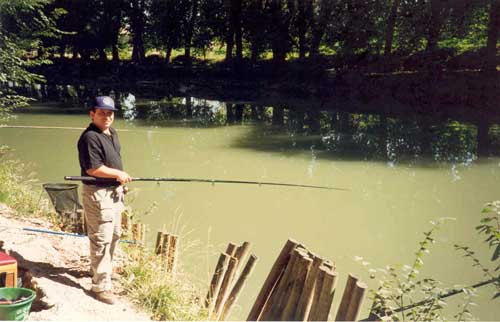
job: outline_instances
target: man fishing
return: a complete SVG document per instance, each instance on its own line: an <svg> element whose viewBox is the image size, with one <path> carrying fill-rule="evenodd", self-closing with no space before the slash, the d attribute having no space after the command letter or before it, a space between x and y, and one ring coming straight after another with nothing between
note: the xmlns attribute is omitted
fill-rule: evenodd
<svg viewBox="0 0 500 322"><path fill-rule="evenodd" d="M111 126L114 119L115 104L112 98L105 96L97 96L94 101L89 114L92 122L81 135L78 144L79 160L82 176L92 176L94 181L83 181L83 202L88 236L90 241L90 252L92 279L92 291L96 299L108 304L114 304L114 297L112 291L112 263L114 250L121 234L121 214L124 209L124 200L125 184L131 181L129 174L123 171L123 166L120 152L121 148L116 131ZM96 181L94 178L108 178L108 180Z"/></svg>

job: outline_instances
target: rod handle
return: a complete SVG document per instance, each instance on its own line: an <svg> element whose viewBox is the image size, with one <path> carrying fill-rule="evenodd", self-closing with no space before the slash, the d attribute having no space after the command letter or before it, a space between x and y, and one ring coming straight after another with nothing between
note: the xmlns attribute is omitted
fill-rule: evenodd
<svg viewBox="0 0 500 322"><path fill-rule="evenodd" d="M65 175L64 180L73 181L85 181L104 182L116 182L118 181L114 178L99 178L87 176L66 176Z"/></svg>

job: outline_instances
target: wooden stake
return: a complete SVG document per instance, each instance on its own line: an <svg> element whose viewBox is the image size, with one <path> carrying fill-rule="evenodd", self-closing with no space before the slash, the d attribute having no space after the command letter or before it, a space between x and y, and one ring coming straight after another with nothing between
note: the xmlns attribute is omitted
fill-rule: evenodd
<svg viewBox="0 0 500 322"><path fill-rule="evenodd" d="M169 255L167 259L168 261L168 272L174 274L176 269L177 262L178 246L178 236L174 235L170 235L169 250Z"/></svg>
<svg viewBox="0 0 500 322"><path fill-rule="evenodd" d="M292 285L290 290L285 294L286 302L280 317L279 321L289 321L293 319L296 311L297 311L297 305L299 301L301 294L304 289L304 285L306 281L307 275L312 265L313 260L308 257L304 257L300 256L296 264L297 268L298 269L294 270L295 274L291 277L291 281Z"/></svg>
<svg viewBox="0 0 500 322"><path fill-rule="evenodd" d="M237 245L233 243L229 243L226 249L226 250L225 254L226 253L232 257L234 257L236 252L237 246Z"/></svg>
<svg viewBox="0 0 500 322"><path fill-rule="evenodd" d="M218 296L216 300L214 311L213 320L219 320L220 316L221 316L224 305L230 292L230 287L232 284L236 270L238 262L237 258L231 257L229 261L228 267L223 279Z"/></svg>
<svg viewBox="0 0 500 322"><path fill-rule="evenodd" d="M220 320L224 320L230 314L231 310L239 295L248 278L252 272L256 262L258 258L254 255L250 255L250 256L241 274L235 284L228 297L221 314Z"/></svg>
<svg viewBox="0 0 500 322"><path fill-rule="evenodd" d="M171 237L170 239L170 234L166 233L165 232L162 236L162 241L161 254L163 257L168 259L170 248L170 243Z"/></svg>
<svg viewBox="0 0 500 322"><path fill-rule="evenodd" d="M348 308L346 316L346 320L353 321L357 320L361 307L367 287L366 283L358 282L355 285Z"/></svg>
<svg viewBox="0 0 500 322"><path fill-rule="evenodd" d="M297 305L297 309L294 316L291 320L298 321L307 321L308 319L311 308L313 301L314 291L319 272L319 267L322 265L323 261L320 257L314 256L312 266L307 276L306 282L304 284L304 289L302 292Z"/></svg>
<svg viewBox="0 0 500 322"><path fill-rule="evenodd" d="M311 305L310 312L307 318L308 321L316 321L316 317L320 314L318 313L319 307L319 300L321 295L321 291L323 286L325 275L326 274L321 274L321 270L324 269L329 269L321 265L318 270L319 270L317 276L315 284L314 289L313 297Z"/></svg>
<svg viewBox="0 0 500 322"><path fill-rule="evenodd" d="M216 266L210 285L205 304L208 309L208 313L209 317L213 314L213 310L215 306L215 300L217 299L221 285L229 263L230 258L229 254L221 253Z"/></svg>
<svg viewBox="0 0 500 322"><path fill-rule="evenodd" d="M347 313L351 300L356 284L358 281L358 277L352 274L349 274L341 301L336 316L335 321L344 321L348 320L347 317Z"/></svg>
<svg viewBox="0 0 500 322"><path fill-rule="evenodd" d="M240 274L239 273L244 262L245 257L246 257L249 252L250 247L250 243L245 241L246 242L243 242L241 246L237 247L234 257L237 259L238 259L238 265L236 269L236 274Z"/></svg>
<svg viewBox="0 0 500 322"><path fill-rule="evenodd" d="M147 225L145 224L141 224L141 243L144 247L146 244L146 237Z"/></svg>
<svg viewBox="0 0 500 322"><path fill-rule="evenodd" d="M262 287L251 309L247 318L247 321L256 321L260 319L259 318L264 307L277 283L280 279L280 277L289 260L291 251L299 245L296 241L289 239L285 244L272 267L269 274L264 282Z"/></svg>
<svg viewBox="0 0 500 322"><path fill-rule="evenodd" d="M272 293L263 309L260 319L265 321L278 320L286 303L286 299L287 293L291 287L291 277L295 274L298 267L296 264L302 255L298 249L294 249L291 255L290 259L283 275L281 278L277 287Z"/></svg>
<svg viewBox="0 0 500 322"><path fill-rule="evenodd" d="M163 233L162 231L158 231L157 236L155 247L155 254L160 255L162 251L163 241Z"/></svg>
<svg viewBox="0 0 500 322"><path fill-rule="evenodd" d="M337 273L330 269L324 268L320 268L320 275L324 275L323 282L318 303L317 302L316 316L312 317L310 321L327 321L332 304L334 293L335 288L337 280Z"/></svg>

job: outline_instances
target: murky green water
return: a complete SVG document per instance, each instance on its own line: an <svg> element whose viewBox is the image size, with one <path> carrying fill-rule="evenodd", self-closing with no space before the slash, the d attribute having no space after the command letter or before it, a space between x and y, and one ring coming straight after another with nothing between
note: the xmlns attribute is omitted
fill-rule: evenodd
<svg viewBox="0 0 500 322"><path fill-rule="evenodd" d="M480 271L471 267L471 263L452 248L455 243L473 246L485 263L489 264L490 253L475 232L483 204L500 198L500 158L475 159L474 153L468 150L467 136L459 131L450 131L441 147L452 147L453 133L457 133L459 144L454 153L441 152L441 156L425 156L421 149L408 148L405 155L398 153L403 145L389 144L402 140L396 136L399 123L389 120L392 125L389 137L368 135L361 123L350 137L350 143L343 145L338 136L329 136L321 131L315 133L299 132L255 122L227 125L213 119L209 124L173 118L150 117L145 119L128 121L117 119L114 128L130 130L118 132L122 143L124 164L131 175L138 177L178 177L285 182L349 188L347 192L295 188L193 183L132 183L132 207L139 213L143 213L155 203L157 207L152 214L143 216L142 220L149 225L149 243L153 244L154 234L164 226L181 235L183 246L181 261L207 288L219 252L224 250L228 242L252 242L251 252L260 257L257 266L239 300L240 307L234 309L232 319L244 319L280 249L289 237L304 243L312 251L334 261L340 276L338 289L343 289L347 273L359 274L373 288L377 283L368 280L368 270L353 259L360 255L378 268L390 264L411 264L423 232L431 228L429 221L442 217L452 217L457 219L443 226L421 272L422 276L431 276L450 285L469 285L484 279ZM40 182L61 182L64 175L79 175L76 142L82 130L60 129L0 128L0 144L6 144L14 149L13 156L31 165ZM82 114L50 114L33 112L20 114L6 123L14 125L86 128L89 118ZM500 316L499 300L490 301L494 289L490 286L481 289L474 315L482 320L497 320ZM452 124L468 133L468 125ZM340 298L340 290L336 295L335 308ZM375 152L382 148L384 158ZM414 136L411 131L406 131L407 138ZM429 150L436 151L437 143ZM387 139L380 144L380 137Z"/></svg>

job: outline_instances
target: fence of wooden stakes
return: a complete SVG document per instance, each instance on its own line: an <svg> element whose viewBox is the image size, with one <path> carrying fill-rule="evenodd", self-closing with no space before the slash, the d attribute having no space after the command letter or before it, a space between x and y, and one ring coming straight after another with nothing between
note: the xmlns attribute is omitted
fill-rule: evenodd
<svg viewBox="0 0 500 322"><path fill-rule="evenodd" d="M335 291L338 275L332 262L321 258L310 252L303 246L292 240L288 240L271 269L255 301L247 318L248 321L327 321L329 316ZM363 283L359 282L357 277L350 273L336 316L335 321L352 321L357 320L367 286Z"/></svg>
<svg viewBox="0 0 500 322"><path fill-rule="evenodd" d="M176 269L178 249L178 236L160 231L157 234L156 244L155 249L155 253L162 256L165 260L165 268L167 272L174 274Z"/></svg>
<svg viewBox="0 0 500 322"><path fill-rule="evenodd" d="M252 272L258 257L254 255L250 255L243 269L242 269L244 260L249 252L250 244L244 241L240 247L230 242L225 252L220 255L211 281L205 303L208 310L208 318L215 321L224 320L229 314L248 278Z"/></svg>

